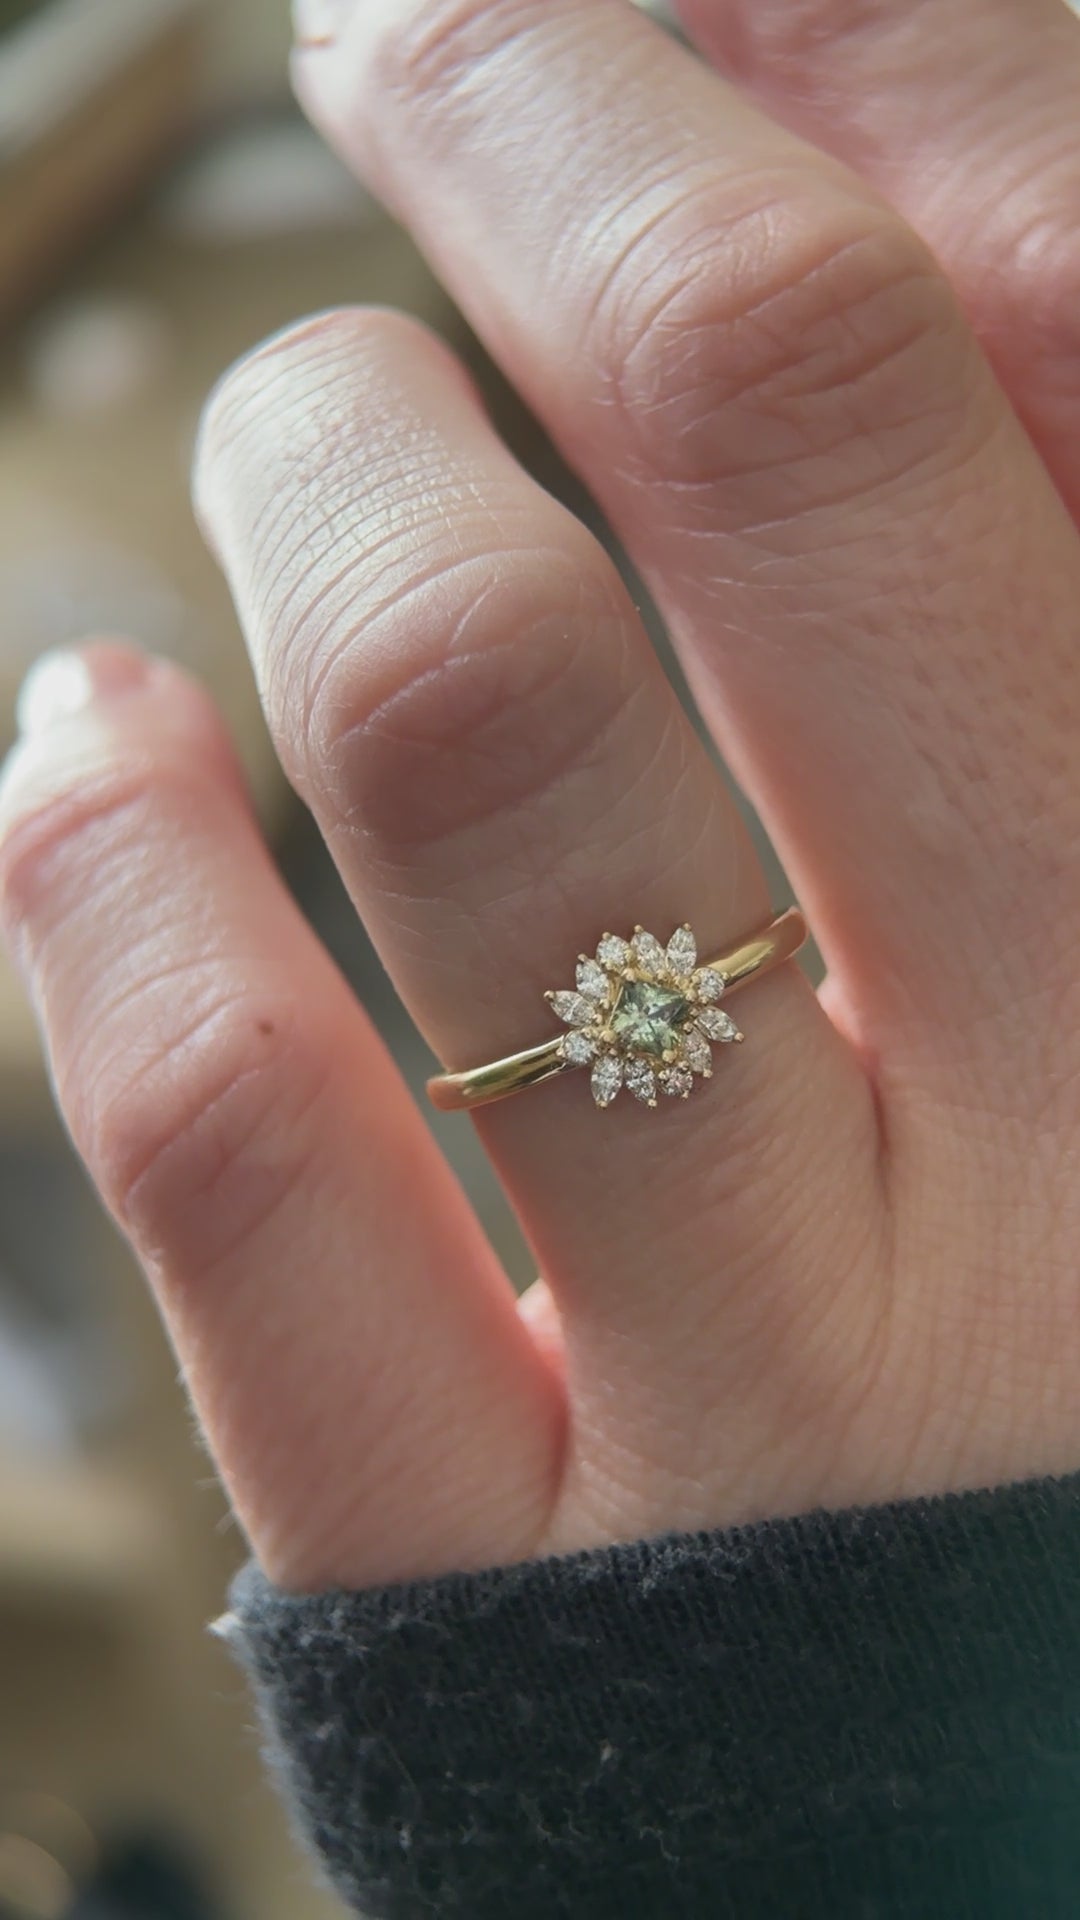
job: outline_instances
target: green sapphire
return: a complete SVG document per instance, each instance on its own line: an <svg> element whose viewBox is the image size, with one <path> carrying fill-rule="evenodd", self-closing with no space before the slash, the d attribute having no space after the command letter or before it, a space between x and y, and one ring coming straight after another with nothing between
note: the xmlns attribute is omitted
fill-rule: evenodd
<svg viewBox="0 0 1080 1920"><path fill-rule="evenodd" d="M646 981L635 981L624 986L610 1017L610 1028L624 1052L661 1059L677 1046L680 1033L695 1013L695 1006L681 991Z"/></svg>

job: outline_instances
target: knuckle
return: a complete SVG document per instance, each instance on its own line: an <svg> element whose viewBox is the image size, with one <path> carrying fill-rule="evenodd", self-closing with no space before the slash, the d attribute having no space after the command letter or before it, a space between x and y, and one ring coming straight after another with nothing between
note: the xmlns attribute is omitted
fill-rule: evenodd
<svg viewBox="0 0 1080 1920"><path fill-rule="evenodd" d="M56 894L59 880L82 877L99 883L115 850L129 847L154 809L163 774L147 757L133 756L123 760L116 759L79 782L32 793L7 824L0 847L0 889L5 921L13 930L36 925L44 907ZM35 785L36 741L15 752L31 764L26 768L28 784ZM13 808L20 802L17 787L7 804Z"/></svg>
<svg viewBox="0 0 1080 1920"><path fill-rule="evenodd" d="M485 550L459 529L459 553L448 559L443 539L431 564L411 573L374 612L365 611L363 582L329 641L309 656L308 679L302 694L305 785L319 790L342 824L376 835L383 846L400 850L434 842L499 815L547 814L543 802L597 751L626 698L631 675L611 668L624 648L624 614L606 562L595 551L583 557L575 540L512 549Z"/></svg>
<svg viewBox="0 0 1080 1920"><path fill-rule="evenodd" d="M212 949L190 953L190 934L172 933L171 907L153 934L115 944L133 869L176 843L160 826L176 807L188 819L192 800L206 806L190 770L150 750L113 759L99 775L39 802L13 827L0 855L4 918L49 1004L55 982L70 1010L56 1062L61 1107L106 1204L145 1253L182 1242L201 1265L210 1263L277 1206L296 1172L306 1133L299 1120L328 1077L318 1067L334 1055L312 1016L302 1028L291 996L274 979L232 979ZM71 998L82 967L81 948L103 941L110 955L109 987L93 985L106 963L99 953L90 970L91 988L85 1008ZM174 966L167 964L177 946L188 950Z"/></svg>
<svg viewBox="0 0 1080 1920"><path fill-rule="evenodd" d="M223 373L204 402L197 435L194 484L197 500L202 492L202 484L222 458L253 435L261 441L268 407L277 398L288 407L297 404L306 391L302 383L298 394L296 376L308 370L323 379L339 365L347 365L365 323L389 323L391 316L366 315L362 309L334 307L293 322L244 354Z"/></svg>
<svg viewBox="0 0 1080 1920"><path fill-rule="evenodd" d="M208 807L243 797L230 737L201 689L176 681L169 693L167 709L138 731L106 727L61 754L49 733L22 739L9 756L0 799L0 911L16 939L46 937L55 923L60 928L68 913L82 914L96 901L124 893L126 870L178 823L205 817Z"/></svg>
<svg viewBox="0 0 1080 1920"><path fill-rule="evenodd" d="M77 1058L68 1074L73 1086L67 1105L76 1141L111 1212L148 1257L198 1242L199 1264L209 1266L258 1229L292 1185L289 1171L298 1154L297 1122L305 1101L314 1097L310 1064L306 1073L295 1013L280 997L244 988L227 993L195 993L185 1019L154 1038L133 1072L131 1047L124 1047L90 1072ZM184 998L181 983L172 981L170 997Z"/></svg>
<svg viewBox="0 0 1080 1920"><path fill-rule="evenodd" d="M374 91L400 96L412 106L451 99L463 84L474 81L479 70L536 18L535 0L423 0L397 12L384 31L374 62Z"/></svg>
<svg viewBox="0 0 1080 1920"><path fill-rule="evenodd" d="M926 250L904 223L868 199L772 177L750 196L744 180L739 208L708 186L685 193L620 253L590 311L586 355L633 464L654 480L684 485L718 483L827 451L871 430L880 437L892 421L910 423L913 409L932 408L955 384L963 331L952 295Z"/></svg>
<svg viewBox="0 0 1080 1920"><path fill-rule="evenodd" d="M345 517L361 518L355 475L361 454L370 468L402 444L403 432L399 368L438 358L445 370L457 364L428 328L410 316L372 307L341 307L318 312L270 337L227 370L205 403L196 440L192 480L195 509L212 547L222 549L235 568L238 553L246 554L245 575L281 580L283 556L299 574L301 557L311 561L335 550Z"/></svg>
<svg viewBox="0 0 1080 1920"><path fill-rule="evenodd" d="M736 70L750 72L757 68L800 83L804 92L822 76L829 75L835 88L837 63L846 42L854 42L857 51L862 42L895 26L896 11L892 0L758 0L758 5L739 7L720 22Z"/></svg>

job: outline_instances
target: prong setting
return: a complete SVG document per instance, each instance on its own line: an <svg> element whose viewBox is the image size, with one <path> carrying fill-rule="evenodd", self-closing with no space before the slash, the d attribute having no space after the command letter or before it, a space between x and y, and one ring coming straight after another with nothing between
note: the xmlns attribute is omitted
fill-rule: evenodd
<svg viewBox="0 0 1080 1920"><path fill-rule="evenodd" d="M609 932L602 936L593 955L578 956L574 989L548 993L545 997L567 1029L559 1048L566 1067L589 1066L593 1097L600 1108L612 1105L623 1089L645 1107L656 1108L660 1095L686 1100L698 1082L713 1077L713 1046L743 1040L734 1020L717 1006L727 984L719 969L700 964L693 930L686 923L674 930L666 944L638 924L629 939Z"/></svg>

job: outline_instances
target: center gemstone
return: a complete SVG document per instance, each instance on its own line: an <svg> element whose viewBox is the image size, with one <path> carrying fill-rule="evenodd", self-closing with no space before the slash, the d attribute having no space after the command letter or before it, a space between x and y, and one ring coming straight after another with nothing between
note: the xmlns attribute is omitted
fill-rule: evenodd
<svg viewBox="0 0 1080 1920"><path fill-rule="evenodd" d="M660 1059L676 1045L680 1032L694 1014L694 1006L680 991L644 981L625 984L610 1017L610 1027L622 1049Z"/></svg>

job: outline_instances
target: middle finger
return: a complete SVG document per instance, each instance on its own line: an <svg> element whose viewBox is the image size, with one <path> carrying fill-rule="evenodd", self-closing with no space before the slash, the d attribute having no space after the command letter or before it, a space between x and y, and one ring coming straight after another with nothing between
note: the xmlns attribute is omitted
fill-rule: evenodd
<svg viewBox="0 0 1080 1920"><path fill-rule="evenodd" d="M525 1047L553 1030L541 992L572 985L575 954L641 920L663 939L689 918L706 954L758 926L770 911L762 875L729 794L677 703L607 557L584 529L522 473L492 433L455 362L416 326L388 315L340 314L302 326L254 356L227 381L210 412L199 461L199 504L230 576L285 769L311 805L400 992L436 1051L455 1070ZM720 1402L730 1417L765 1370L747 1361L747 1342L790 1343L803 1365L831 1323L820 1296L857 1273L877 1177L877 1142L861 1071L794 966L747 992L744 1048L719 1050L714 1081L650 1114L624 1093L611 1114L594 1112L587 1073L571 1075L483 1113L483 1130L564 1312L572 1389L630 1375L618 1413L643 1439L650 1423L641 1403L689 1405L691 1429ZM835 1234L821 1236L822 1192L842 1164L854 1198Z"/></svg>
<svg viewBox="0 0 1080 1920"><path fill-rule="evenodd" d="M453 291L599 495L657 594L706 715L762 813L813 920L848 1017L874 1055L949 1101L962 1090L1000 1098L1001 1008L1045 1003L1061 990L1062 926L1075 939L1075 887L1060 850L1080 832L1073 745L1080 708L1072 611L1080 594L1080 550L1059 498L990 376L945 280L913 232L849 171L781 128L620 0L368 0L339 6L339 40L299 60L300 91L330 135L406 217ZM1001 933L1026 925L1022 944Z"/></svg>

